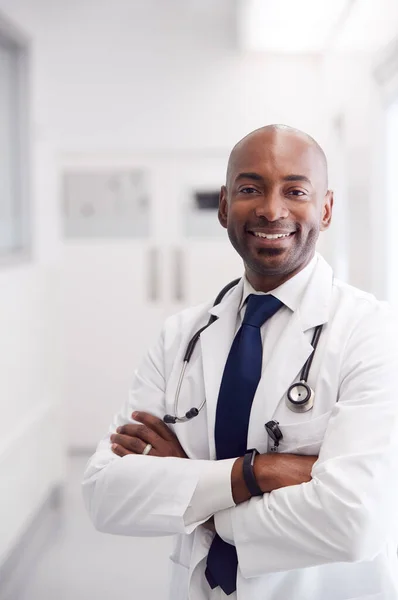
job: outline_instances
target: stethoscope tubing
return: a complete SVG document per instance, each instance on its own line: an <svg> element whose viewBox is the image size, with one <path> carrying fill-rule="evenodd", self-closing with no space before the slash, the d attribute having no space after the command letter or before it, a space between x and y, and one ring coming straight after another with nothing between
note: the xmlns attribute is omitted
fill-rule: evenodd
<svg viewBox="0 0 398 600"><path fill-rule="evenodd" d="M312 364L315 353L323 328L323 323L322 325L318 325L315 329L311 343L313 349L302 370L300 376L300 380L306 383L308 379L309 374Z"/></svg>
<svg viewBox="0 0 398 600"><path fill-rule="evenodd" d="M218 317L215 315L211 315L206 325L201 328L194 334L189 342L183 358L183 363L176 389L174 405L174 416L170 415L165 415L164 420L168 423L185 422L200 413L206 402L206 397L202 402L198 408L194 407L183 416L179 418L178 413L178 406L181 389L186 369L198 341L203 331L216 321ZM318 325L315 329L311 343L313 349L300 374L300 381L289 388L289 390L296 385L304 384L313 394L307 383L309 373L321 334L324 325ZM214 302L213 307L219 304L228 292L239 283L240 279L239 277L225 286L218 294Z"/></svg>

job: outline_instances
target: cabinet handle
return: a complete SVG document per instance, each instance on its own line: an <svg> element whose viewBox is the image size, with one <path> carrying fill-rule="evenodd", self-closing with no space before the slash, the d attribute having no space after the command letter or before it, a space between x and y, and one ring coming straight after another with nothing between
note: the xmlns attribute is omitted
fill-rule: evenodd
<svg viewBox="0 0 398 600"><path fill-rule="evenodd" d="M148 298L150 302L157 302L159 299L159 253L157 247L149 248L148 255Z"/></svg>
<svg viewBox="0 0 398 600"><path fill-rule="evenodd" d="M183 257L181 248L176 248L174 251L174 284L175 286L174 291L174 295L175 301L179 302L183 301L184 297L183 288Z"/></svg>

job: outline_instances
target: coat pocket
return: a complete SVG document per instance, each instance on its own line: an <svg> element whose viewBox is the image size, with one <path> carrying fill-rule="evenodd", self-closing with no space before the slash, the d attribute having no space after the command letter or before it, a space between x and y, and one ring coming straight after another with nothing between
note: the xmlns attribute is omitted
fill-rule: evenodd
<svg viewBox="0 0 398 600"><path fill-rule="evenodd" d="M295 423L284 424L280 421L279 426L283 436L279 443L278 451L284 453L290 453L306 455L318 455L332 411L329 411L312 420L305 420Z"/></svg>

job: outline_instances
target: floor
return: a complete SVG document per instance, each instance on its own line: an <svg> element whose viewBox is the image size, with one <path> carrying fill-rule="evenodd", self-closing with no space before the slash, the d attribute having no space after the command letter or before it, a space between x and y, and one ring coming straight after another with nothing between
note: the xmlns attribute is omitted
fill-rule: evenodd
<svg viewBox="0 0 398 600"><path fill-rule="evenodd" d="M53 540L49 542L23 587L16 600L108 600L116 598L126 598L152 600L164 600L168 599L169 562L168 557L171 552L172 538L131 538L101 534L94 530L84 509L80 488L80 484L87 457L70 457L68 468L68 483L61 521Z"/></svg>

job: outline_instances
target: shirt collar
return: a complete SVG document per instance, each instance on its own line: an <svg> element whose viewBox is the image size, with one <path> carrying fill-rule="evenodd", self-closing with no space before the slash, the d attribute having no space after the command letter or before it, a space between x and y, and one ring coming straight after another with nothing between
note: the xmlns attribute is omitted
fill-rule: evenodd
<svg viewBox="0 0 398 600"><path fill-rule="evenodd" d="M318 255L316 254L305 268L300 271L294 276L281 285L267 293L272 295L280 300L287 307L294 311L298 308L304 290L308 283L318 261ZM243 282L243 287L242 298L239 307L239 313L250 294L267 295L263 292L255 290L244 275Z"/></svg>

